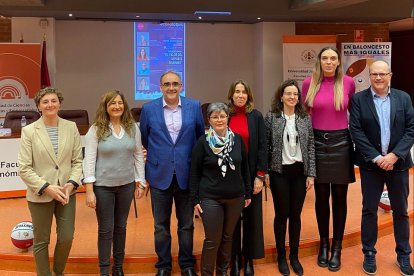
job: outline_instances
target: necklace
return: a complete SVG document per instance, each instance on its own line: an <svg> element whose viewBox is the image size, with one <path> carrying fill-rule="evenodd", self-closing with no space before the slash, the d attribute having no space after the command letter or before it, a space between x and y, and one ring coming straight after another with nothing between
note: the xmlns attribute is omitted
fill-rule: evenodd
<svg viewBox="0 0 414 276"><path fill-rule="evenodd" d="M286 126L286 135L288 144L287 147L288 151L291 156L295 156L297 153L297 146L299 142L298 129L297 131L296 120L296 113L293 118L293 123L292 125L292 120L290 116L288 116L283 113L282 114L283 118L285 119L286 123L285 128Z"/></svg>

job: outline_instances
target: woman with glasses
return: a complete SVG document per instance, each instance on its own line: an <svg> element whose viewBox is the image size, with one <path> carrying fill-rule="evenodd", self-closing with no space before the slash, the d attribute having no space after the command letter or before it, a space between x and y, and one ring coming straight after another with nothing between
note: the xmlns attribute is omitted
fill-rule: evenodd
<svg viewBox="0 0 414 276"><path fill-rule="evenodd" d="M206 134L200 137L193 149L190 176L190 195L194 205L194 213L202 218L205 235L201 259L201 275L214 275L214 269L217 275L227 275L231 254L233 232L242 210L250 204L251 189L249 171L246 150L241 136L232 132L228 126L229 109L224 103L211 103L207 110L210 127Z"/></svg>
<svg viewBox="0 0 414 276"><path fill-rule="evenodd" d="M310 118L302 104L300 90L295 80L286 80L276 90L271 106L271 111L267 114L265 119L269 164L269 179L266 175L266 184L270 184L273 200L275 214L274 225L274 230L277 252L278 267L281 275L289 275L290 271L286 259L285 239L288 219L289 221L289 244L290 252L289 257L291 266L297 275L303 275L303 269L298 258L298 254L301 226L301 213L307 191L313 186L316 174L314 140L313 131Z"/></svg>
<svg viewBox="0 0 414 276"><path fill-rule="evenodd" d="M230 112L229 125L230 129L241 136L246 149L250 175L250 183L253 187L252 200L250 205L244 209L242 214L243 220L239 219L234 232L233 241L232 254L231 275L237 276L240 275L240 268L242 264L242 254L244 257L244 275L249 276L254 275L253 259L264 258L264 250L262 200L262 192L264 176L267 169L267 157L265 131L264 120L262 115L258 110L254 109L253 99L253 95L249 86L244 80L237 80L231 84L228 94L228 104ZM243 231L241 231L241 220L243 223ZM243 238L240 234L243 233Z"/></svg>
<svg viewBox="0 0 414 276"><path fill-rule="evenodd" d="M315 207L320 239L320 247L317 262L320 267L327 267L331 271L339 271L341 264L341 251L347 213L347 200L348 184L355 181L353 158L353 146L348 129L348 118L347 113L351 98L355 92L355 85L352 78L343 74L341 63L341 57L339 51L333 47L325 47L320 51L312 76L305 79L302 87L304 103L310 112L315 139L316 163L315 200ZM332 197L333 239L330 259L328 258L329 252L330 197Z"/></svg>

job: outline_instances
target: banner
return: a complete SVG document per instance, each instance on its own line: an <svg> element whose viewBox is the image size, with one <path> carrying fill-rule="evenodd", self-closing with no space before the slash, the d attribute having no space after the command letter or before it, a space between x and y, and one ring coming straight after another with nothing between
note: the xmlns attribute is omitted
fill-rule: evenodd
<svg viewBox="0 0 414 276"><path fill-rule="evenodd" d="M365 43L342 43L342 63L343 69L347 76L351 76L354 80L356 87L357 92L367 89L370 85L369 72L369 68L372 63L377 60L382 60L386 62L391 66L391 42L367 42Z"/></svg>
<svg viewBox="0 0 414 276"><path fill-rule="evenodd" d="M0 43L0 125L2 128L4 119L7 112L13 110L37 110L33 100L34 96L38 91L40 87L40 44L4 43Z"/></svg>
<svg viewBox="0 0 414 276"><path fill-rule="evenodd" d="M303 80L307 77L312 75L312 72L319 53L321 49L327 46L336 47L336 35L323 35L319 36L311 35L299 35L295 36L283 36L283 80L294 79L298 82L300 88L302 86Z"/></svg>

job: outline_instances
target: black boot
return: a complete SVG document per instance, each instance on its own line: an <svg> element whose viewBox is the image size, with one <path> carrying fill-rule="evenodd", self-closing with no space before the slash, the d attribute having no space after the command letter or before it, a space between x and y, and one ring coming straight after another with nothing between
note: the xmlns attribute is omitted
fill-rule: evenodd
<svg viewBox="0 0 414 276"><path fill-rule="evenodd" d="M242 262L241 255L235 255L232 260L230 274L232 276L238 276L240 275L240 271L242 264Z"/></svg>
<svg viewBox="0 0 414 276"><path fill-rule="evenodd" d="M245 258L244 273L245 276L254 276L254 270L253 261L254 260Z"/></svg>
<svg viewBox="0 0 414 276"><path fill-rule="evenodd" d="M329 238L321 238L320 241L320 247L317 259L317 264L321 267L327 267L328 265L329 244Z"/></svg>
<svg viewBox="0 0 414 276"><path fill-rule="evenodd" d="M303 268L299 261L298 256L298 248L291 248L289 257L292 268L296 275L298 275L302 276L304 272Z"/></svg>
<svg viewBox="0 0 414 276"><path fill-rule="evenodd" d="M287 262L286 259L286 250L284 249L279 249L277 250L278 256L277 255L278 266L279 272L283 275L289 275L290 273L289 267Z"/></svg>
<svg viewBox="0 0 414 276"><path fill-rule="evenodd" d="M112 269L112 275L115 276L124 276L124 274L122 266L121 267L117 267L113 266Z"/></svg>
<svg viewBox="0 0 414 276"><path fill-rule="evenodd" d="M334 240L332 246L331 252L331 256L329 260L328 267L329 270L335 272L339 270L341 265L341 257L342 241Z"/></svg>

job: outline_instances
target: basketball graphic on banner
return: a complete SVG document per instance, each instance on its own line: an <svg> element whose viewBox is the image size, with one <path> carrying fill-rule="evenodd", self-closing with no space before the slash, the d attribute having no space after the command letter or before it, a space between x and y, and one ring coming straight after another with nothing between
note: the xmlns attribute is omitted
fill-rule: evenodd
<svg viewBox="0 0 414 276"><path fill-rule="evenodd" d="M33 226L32 222L28 221L24 221L19 223L12 229L11 234L11 240L14 246L15 246L20 249L27 249L33 245Z"/></svg>

